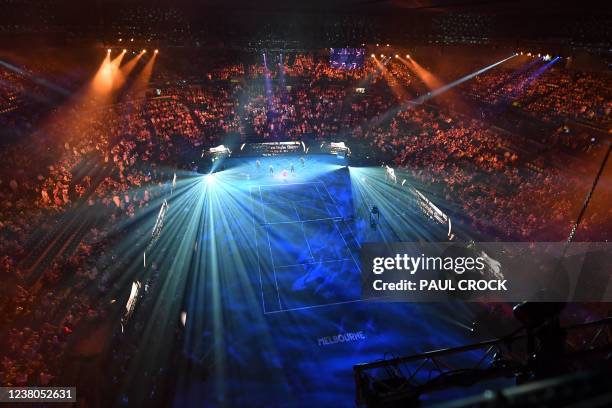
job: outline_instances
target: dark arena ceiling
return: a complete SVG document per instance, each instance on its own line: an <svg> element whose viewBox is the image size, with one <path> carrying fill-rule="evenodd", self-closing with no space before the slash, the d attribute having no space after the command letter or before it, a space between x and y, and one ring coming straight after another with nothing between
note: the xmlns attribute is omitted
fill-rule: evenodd
<svg viewBox="0 0 612 408"><path fill-rule="evenodd" d="M449 19L462 19L462 24L482 38L520 39L565 41L568 37L576 40L576 31L585 31L580 26L597 27L596 41L600 43L599 48L606 49L610 37L610 11L600 2L585 2L457 0L271 0L252 1L248 0L159 0L154 2L141 0L0 0L0 41L12 42L24 37L27 41L63 41L109 41L119 33L129 31L163 41L164 33L180 31L188 34L178 41L173 40L172 45L191 45L191 41L210 42L219 39L230 41L237 38L253 40L274 35L282 39L315 42L319 46L345 45L346 31L358 29L358 35L350 35L354 44L372 41L402 41L408 38L422 38L449 34L444 27ZM594 43L591 39L577 38L582 42ZM41 32L53 34L40 37Z"/></svg>
<svg viewBox="0 0 612 408"><path fill-rule="evenodd" d="M498 1L484 0L310 0L186 0L159 0L155 1L135 0L120 1L114 0L0 0L0 6L3 10L0 22L8 21L9 17L15 20L26 20L35 16L36 12L44 11L50 18L65 22L98 23L112 14L116 15L133 7L146 8L161 8L174 9L190 15L194 21L201 21L206 19L205 13L217 10L271 12L289 12L302 13L309 12L354 15L403 15L423 12L440 14L444 13L471 12L511 16L521 16L525 18L542 15L569 18L577 14L610 15L610 11L604 2L590 1L582 2L568 1L564 2L552 1L502 0Z"/></svg>

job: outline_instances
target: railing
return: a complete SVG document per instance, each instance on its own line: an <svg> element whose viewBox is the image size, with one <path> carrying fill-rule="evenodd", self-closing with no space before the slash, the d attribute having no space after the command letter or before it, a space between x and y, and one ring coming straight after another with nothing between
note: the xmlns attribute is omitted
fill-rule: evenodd
<svg viewBox="0 0 612 408"><path fill-rule="evenodd" d="M386 359L369 363L358 364L353 367L356 392L356 405L361 406L366 405L369 399L367 386L378 384L382 384L379 388L386 388L383 398L394 400L411 400L416 402L421 394L458 385L470 385L482 380L507 376L517 376L527 374L530 368L526 350L511 350L516 343L530 341L530 332L522 333L523 327L505 337L499 338L457 347L448 348L407 356ZM562 356L560 360L583 360L589 355L612 351L612 338L610 330L612 325L612 317L599 320L578 324L562 328L566 333L593 328L597 330L591 341L585 344L583 349L574 350ZM467 358L467 352L481 351L482 353L475 363L456 368L443 361L444 357ZM367 373L377 369L385 369L386 374L392 374L391 378L381 380ZM420 383L418 377L423 373L427 374L427 380ZM417 366L410 372L407 363L413 363ZM492 360L489 366L484 365L488 360ZM408 376L403 372L408 368ZM437 373L437 377L432 377L432 373ZM608 336L601 336L606 331ZM596 342L603 343L597 347Z"/></svg>

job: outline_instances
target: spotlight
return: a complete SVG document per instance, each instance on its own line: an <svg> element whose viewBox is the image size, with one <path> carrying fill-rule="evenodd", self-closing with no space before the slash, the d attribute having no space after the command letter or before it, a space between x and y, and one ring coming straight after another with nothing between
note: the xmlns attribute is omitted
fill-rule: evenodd
<svg viewBox="0 0 612 408"><path fill-rule="evenodd" d="M159 53L159 50L157 49L155 49L154 53L157 54Z"/></svg>
<svg viewBox="0 0 612 408"><path fill-rule="evenodd" d="M111 49L109 49L111 48L107 49L107 53L111 54L109 53L111 53Z"/></svg>
<svg viewBox="0 0 612 408"><path fill-rule="evenodd" d="M144 48L142 51L143 54L147 52L146 48L145 50Z"/></svg>
<svg viewBox="0 0 612 408"><path fill-rule="evenodd" d="M383 58L384 58L384 54L381 54L380 57Z"/></svg>
<svg viewBox="0 0 612 408"><path fill-rule="evenodd" d="M134 38L132 38L131 37L130 42L134 42Z"/></svg>
<svg viewBox="0 0 612 408"><path fill-rule="evenodd" d="M123 53L127 53L127 49L123 49Z"/></svg>
<svg viewBox="0 0 612 408"><path fill-rule="evenodd" d="M215 181L215 176L212 172L211 174L206 175L204 180L207 185L213 184Z"/></svg>
<svg viewBox="0 0 612 408"><path fill-rule="evenodd" d="M118 42L122 42L122 38L120 38L119 37Z"/></svg>
<svg viewBox="0 0 612 408"><path fill-rule="evenodd" d="M379 47L379 43L376 43L376 47Z"/></svg>
<svg viewBox="0 0 612 408"><path fill-rule="evenodd" d="M391 44L386 44L387 47L391 46L389 45Z"/></svg>
<svg viewBox="0 0 612 408"><path fill-rule="evenodd" d="M375 54L371 54L371 57L374 58L375 58Z"/></svg>
<svg viewBox="0 0 612 408"><path fill-rule="evenodd" d="M399 58L399 55L397 54L395 54L395 58Z"/></svg>
<svg viewBox="0 0 612 408"><path fill-rule="evenodd" d="M409 59L410 57L410 55L408 54L406 54L406 58Z"/></svg>

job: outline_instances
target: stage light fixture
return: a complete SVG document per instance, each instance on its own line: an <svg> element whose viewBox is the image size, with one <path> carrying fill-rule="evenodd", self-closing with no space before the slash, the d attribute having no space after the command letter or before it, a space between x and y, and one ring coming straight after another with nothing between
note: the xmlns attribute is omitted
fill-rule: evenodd
<svg viewBox="0 0 612 408"><path fill-rule="evenodd" d="M154 53L157 54L159 53L159 50L157 49L155 49Z"/></svg>
<svg viewBox="0 0 612 408"><path fill-rule="evenodd" d="M110 54L111 53L111 49L109 49L111 48L107 49L107 53Z"/></svg>
<svg viewBox="0 0 612 408"><path fill-rule="evenodd" d="M399 55L397 54L395 54L395 58L399 58Z"/></svg>
<svg viewBox="0 0 612 408"><path fill-rule="evenodd" d="M147 52L146 48L145 50L144 48L142 51L143 54Z"/></svg>
<svg viewBox="0 0 612 408"><path fill-rule="evenodd" d="M134 42L134 38L132 38L131 37L130 42Z"/></svg>
<svg viewBox="0 0 612 408"><path fill-rule="evenodd" d="M410 55L408 54L406 54L406 58L409 59L410 57Z"/></svg>
<svg viewBox="0 0 612 408"><path fill-rule="evenodd" d="M384 58L384 54L381 54L380 57L383 58Z"/></svg>
<svg viewBox="0 0 612 408"><path fill-rule="evenodd" d="M123 49L123 53L127 53L127 49Z"/></svg>
<svg viewBox="0 0 612 408"><path fill-rule="evenodd" d="M371 54L371 57L374 58L375 58L375 54Z"/></svg>

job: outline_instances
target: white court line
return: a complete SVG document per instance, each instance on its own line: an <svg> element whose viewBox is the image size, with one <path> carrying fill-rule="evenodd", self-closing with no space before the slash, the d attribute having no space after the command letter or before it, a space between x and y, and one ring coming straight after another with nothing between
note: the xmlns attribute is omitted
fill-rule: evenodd
<svg viewBox="0 0 612 408"><path fill-rule="evenodd" d="M309 243L304 228L304 224L302 221L301 226L303 236L307 244L309 251L311 259L315 260ZM299 219L299 214L297 209L294 204L293 206L295 211Z"/></svg>
<svg viewBox="0 0 612 408"><path fill-rule="evenodd" d="M273 225L282 224L303 223L319 221L330 220L343 220L343 218L341 217L334 217L330 218L323 218L317 219L301 220L289 221L269 222L259 225Z"/></svg>
<svg viewBox="0 0 612 408"><path fill-rule="evenodd" d="M323 183L322 183L328 195L336 207L338 207L338 206L333 197L329 192L329 190L328 190L326 185Z"/></svg>
<svg viewBox="0 0 612 408"><path fill-rule="evenodd" d="M286 268L305 265L313 265L325 263L340 262L353 260L350 258L343 258L341 259L329 260L325 261L321 261L309 262L294 264L278 266L276 267L277 269Z"/></svg>
<svg viewBox="0 0 612 408"><path fill-rule="evenodd" d="M267 312L264 314L271 314L289 312L294 311L305 310L324 307L329 306L333 306L353 303L362 302L374 301L382 299L392 298L392 294L387 296L383 296L371 298L359 299L330 303L316 305L306 306L294 308L284 309L276 311Z"/></svg>
<svg viewBox="0 0 612 408"><path fill-rule="evenodd" d="M268 314L284 312L293 311L304 310L308 309L321 307L325 306L329 306L345 304L363 301L370 300L368 299L356 299L352 300L337 302L327 303L308 306L304 306L295 308L282 308L276 311L266 312L263 314ZM327 263L336 262L343 262L352 259L339 259L341 260L327 261ZM371 298L374 299L385 298L383 297ZM358 272L360 269L358 267ZM349 250L350 252L350 247Z"/></svg>
<svg viewBox="0 0 612 408"><path fill-rule="evenodd" d="M352 258L359 273L361 273L361 269L360 266L355 259L352 252L345 239L338 227L336 223L334 223L334 225L339 234L342 238L344 242L346 247L351 255L351 259Z"/></svg>
<svg viewBox="0 0 612 408"><path fill-rule="evenodd" d="M324 187L326 192L329 199L331 199L331 203L335 206L337 214L341 214L341 212L339 210L338 206L329 192L325 184L321 183ZM321 192L319 190L316 186L317 192L320 196L322 196ZM333 217L331 218L336 218L343 219L343 217ZM329 211L326 207L326 210L329 214ZM325 202L325 200L321 200L324 202Z"/></svg>
<svg viewBox="0 0 612 408"><path fill-rule="evenodd" d="M278 286L275 267L274 266L274 261L271 247L271 243L268 231L266 230L266 235L268 239L269 248L271 259L271 261L274 277L278 300L279 306L279 307L282 311L283 308L281 302L280 296L280 292ZM260 198L263 204L263 198L261 195L261 188L259 188L260 196Z"/></svg>
<svg viewBox="0 0 612 408"><path fill-rule="evenodd" d="M358 248L361 248L361 246L352 231L347 224L347 227L353 239L357 245ZM324 188L325 188L327 193L332 200L336 206L337 210L338 208L338 207L334 200L332 195L329 192L325 184L323 184ZM361 271L360 267L358 267L360 271ZM339 213L340 213L339 209L338 212ZM344 218L341 219L344 220ZM346 239L345 242L346 244ZM350 251L350 246L349 249Z"/></svg>
<svg viewBox="0 0 612 408"><path fill-rule="evenodd" d="M322 182L320 181L312 181L314 182L295 183L283 183L268 185L259 185L260 189L262 187L279 187L297 185L317 184L322 184Z"/></svg>
<svg viewBox="0 0 612 408"><path fill-rule="evenodd" d="M349 225L347 225L347 227L348 231L352 238L355 243L360 250L362 246L355 236L355 235Z"/></svg>
<svg viewBox="0 0 612 408"><path fill-rule="evenodd" d="M285 186L300 185L308 185L313 184L317 190L318 192L317 184L322 184L322 182L307 182L305 183L294 183L290 184L270 185L261 185L257 186L261 189L261 187L274 187L276 188ZM287 199L276 203L296 202L317 201L316 199L296 200L291 200ZM271 201L267 202L262 199L262 203L272 203L275 201Z"/></svg>
<svg viewBox="0 0 612 408"><path fill-rule="evenodd" d="M361 274L361 270L360 266L355 259L351 250L351 248L346 241L346 240L337 225L337 223L334 223L334 226L339 234L342 238L346 247L349 251L357 269ZM323 184L324 187L328 195L332 200L332 201L336 207L336 211L337 210L339 214L340 212L337 205L333 199L332 195L329 192L325 184ZM355 242L357 242L356 239ZM351 234L352 236L352 231ZM354 235L353 238L354 240Z"/></svg>
<svg viewBox="0 0 612 408"><path fill-rule="evenodd" d="M252 214L254 235L257 257L259 276L262 304L264 315L266 312L263 285L262 279L261 264L258 246L257 232L257 225L255 221L255 209L256 199L252 195L252 191L250 191L252 203L253 203L252 208Z"/></svg>

